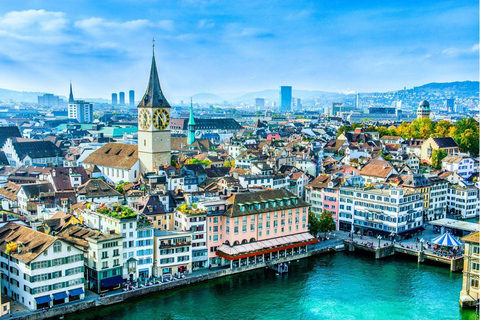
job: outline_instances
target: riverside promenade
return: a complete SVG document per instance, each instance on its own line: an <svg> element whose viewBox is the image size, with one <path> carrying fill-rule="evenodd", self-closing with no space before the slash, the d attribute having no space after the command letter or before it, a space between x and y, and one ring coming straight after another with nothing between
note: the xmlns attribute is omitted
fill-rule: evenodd
<svg viewBox="0 0 480 320"><path fill-rule="evenodd" d="M190 285L240 273L261 269L265 269L269 266L264 262L260 262L255 264L231 269L227 266L217 268L197 270L187 275L185 279L181 279L139 288L134 290L124 291L121 289L105 293L103 297L85 289L86 295L84 300L64 304L59 306L55 306L51 309L44 313L42 310L32 311L28 311L17 302L13 302L11 308L12 312L11 317L8 315L0 317L0 319L19 319L30 320L54 318L59 318L65 315L93 308L116 304L129 299L134 299L146 295ZM295 261L324 253L344 250L343 242L347 239L348 234L340 232L328 233L328 240L322 241L308 246L307 251L303 253L273 261L269 261L270 264L281 263L291 263Z"/></svg>

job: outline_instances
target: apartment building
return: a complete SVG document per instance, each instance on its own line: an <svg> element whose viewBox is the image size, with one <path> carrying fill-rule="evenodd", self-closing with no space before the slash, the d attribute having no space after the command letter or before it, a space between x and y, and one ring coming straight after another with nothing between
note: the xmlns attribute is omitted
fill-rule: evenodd
<svg viewBox="0 0 480 320"><path fill-rule="evenodd" d="M90 228L95 229L107 234L112 230L122 235L123 239L122 243L123 249L123 269L122 273L123 277L131 280L148 278L152 275L153 261L153 231L154 227L145 215L140 214L138 215L123 207L119 210L127 210L125 212L113 210L103 207L102 209L92 210L93 209L80 210L76 213L83 217L85 225Z"/></svg>
<svg viewBox="0 0 480 320"><path fill-rule="evenodd" d="M123 258L122 260L123 248L122 244L123 240L121 235L112 230L108 233L102 233L102 232L75 225L59 233L58 237L75 246L84 252L85 257L86 275L89 290L100 293L117 288L120 284L124 282L122 275L123 269Z"/></svg>
<svg viewBox="0 0 480 320"><path fill-rule="evenodd" d="M188 273L192 271L192 233L188 232L178 232L154 229L154 266L153 271L155 277L172 275L180 273Z"/></svg>
<svg viewBox="0 0 480 320"><path fill-rule="evenodd" d="M448 182L444 179L437 177L430 177L428 179L430 183L430 203L428 207L428 211L424 214L426 221L430 221L439 219L446 218L447 204Z"/></svg>
<svg viewBox="0 0 480 320"><path fill-rule="evenodd" d="M451 214L457 215L464 219L468 218L472 218L479 215L480 211L479 196L479 191L476 187L472 186L467 186L463 187L458 185L449 185L448 190L447 199L448 213Z"/></svg>
<svg viewBox="0 0 480 320"><path fill-rule="evenodd" d="M387 237L401 239L405 237L414 235L423 230L423 200L420 192L380 184L375 187L366 187L362 188L350 187L344 187L340 188L339 210L339 226L340 230L349 231L353 231L357 234Z"/></svg>
<svg viewBox="0 0 480 320"><path fill-rule="evenodd" d="M197 204L185 204L179 207L178 207L174 214L174 230L187 232L191 232L192 236L192 268L195 269L207 267L208 256L207 251L207 233L206 220L207 212L204 208L200 208Z"/></svg>
<svg viewBox="0 0 480 320"><path fill-rule="evenodd" d="M82 251L61 239L31 229L25 226L10 222L0 228L0 260L2 292L14 300L22 304L30 310L34 310L70 302L74 300L83 299L85 295L84 290L84 255Z"/></svg>
<svg viewBox="0 0 480 320"><path fill-rule="evenodd" d="M460 239L465 243L463 275L463 283L460 295L460 304L462 308L473 308L475 307L480 296L479 284L480 280L480 237L479 232L475 232Z"/></svg>

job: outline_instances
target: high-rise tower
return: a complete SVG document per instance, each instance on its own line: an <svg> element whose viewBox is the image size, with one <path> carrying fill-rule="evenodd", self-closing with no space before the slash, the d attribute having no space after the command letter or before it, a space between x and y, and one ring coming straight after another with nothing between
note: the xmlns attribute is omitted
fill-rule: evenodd
<svg viewBox="0 0 480 320"><path fill-rule="evenodd" d="M187 143L188 145L192 144L195 140L195 123L193 113L193 102L191 99L190 113L188 125L188 132Z"/></svg>
<svg viewBox="0 0 480 320"><path fill-rule="evenodd" d="M130 90L129 93L129 104L130 106L134 106L135 104L135 94L134 90Z"/></svg>
<svg viewBox="0 0 480 320"><path fill-rule="evenodd" d="M154 53L152 59L151 70L148 85L145 93L138 106L138 154L140 162L140 168L141 172L151 172L157 169L161 165L166 164L170 165L171 159L170 119L170 106L163 94L160 86Z"/></svg>
<svg viewBox="0 0 480 320"><path fill-rule="evenodd" d="M283 112L292 111L292 87L290 86L281 86L280 89L280 112Z"/></svg>

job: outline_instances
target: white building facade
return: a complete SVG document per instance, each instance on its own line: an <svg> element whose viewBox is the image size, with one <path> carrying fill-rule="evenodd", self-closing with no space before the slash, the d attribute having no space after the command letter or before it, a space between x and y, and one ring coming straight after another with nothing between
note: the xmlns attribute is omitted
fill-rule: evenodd
<svg viewBox="0 0 480 320"><path fill-rule="evenodd" d="M423 200L420 193L414 193L409 190L402 189L385 186L384 189L370 188L340 187L339 212L339 224L340 230L351 231L353 225L353 231L358 234L387 237L403 237L414 234L422 229L423 219Z"/></svg>

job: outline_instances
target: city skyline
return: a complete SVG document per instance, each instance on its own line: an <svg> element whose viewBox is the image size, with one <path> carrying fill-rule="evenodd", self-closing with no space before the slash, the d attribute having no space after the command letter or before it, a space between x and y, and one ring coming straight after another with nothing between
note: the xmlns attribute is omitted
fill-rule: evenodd
<svg viewBox="0 0 480 320"><path fill-rule="evenodd" d="M78 96L109 98L112 92L132 90L143 93L151 53L152 37L156 39L156 54L162 88L168 99L176 100L197 93L215 93L257 91L288 85L296 89L342 92L390 91L435 82L478 80L478 3L470 1L461 5L447 1L438 2L426 1L419 3L392 2L387 5L371 1L367 3L342 5L321 3L314 4L289 2L273 3L226 4L213 1L187 1L160 3L153 1L139 5L131 1L107 2L101 7L89 1L70 4L52 4L42 1L27 1L21 4L0 3L0 40L5 44L0 50L0 66L3 72L0 88L24 91L42 91L63 95L67 93L69 79L73 82Z"/></svg>

